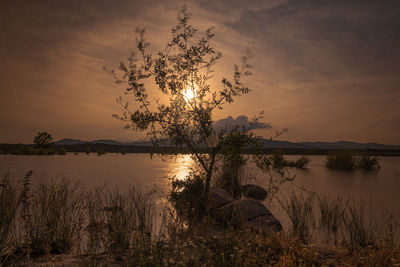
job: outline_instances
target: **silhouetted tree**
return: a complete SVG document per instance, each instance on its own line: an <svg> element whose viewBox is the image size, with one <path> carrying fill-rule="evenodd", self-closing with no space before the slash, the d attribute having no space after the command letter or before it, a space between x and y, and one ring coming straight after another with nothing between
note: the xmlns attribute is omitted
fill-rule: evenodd
<svg viewBox="0 0 400 267"><path fill-rule="evenodd" d="M34 141L35 146L40 147L45 147L49 145L50 145L53 140L52 135L46 132L38 132L34 137L33 143Z"/></svg>
<svg viewBox="0 0 400 267"><path fill-rule="evenodd" d="M130 101L124 101L122 97L116 100L124 109L122 114L112 116L127 122L126 128L131 128L136 131L145 131L155 147L163 143L189 149L195 162L200 166L203 183L203 198L207 199L213 173L216 166L217 156L226 153L243 153L242 147L254 146L252 152L257 156L256 161L259 166L269 170L273 166L267 163L270 159L263 154L261 149L255 150L260 140L244 129L235 128L235 136L224 130L217 131L213 127L213 115L216 110L222 109L225 104L230 104L237 98L249 92L249 88L242 84L242 78L251 75L250 69L252 66L248 63L249 53L243 57L239 66L235 64L232 79L223 78L220 86L213 89L209 82L213 72L213 67L223 55L219 52L215 51L210 42L214 35L211 28L200 34L196 28L189 24L190 16L184 7L178 15L178 24L172 28L172 37L163 50L154 55L149 52L150 43L144 38L145 29L137 30L138 36L136 42L137 53L132 52L127 63L121 62L119 68L123 75L117 75L115 71L110 71L117 84L122 84L126 86L126 95L134 97L132 102L137 104L133 110L130 109ZM150 79L154 79L155 86L163 96L160 101L149 97L154 94L149 89L154 88L149 84ZM241 142L240 149L227 150L228 146L233 144L232 137ZM241 162L232 156L227 158ZM242 137L236 137L239 133Z"/></svg>

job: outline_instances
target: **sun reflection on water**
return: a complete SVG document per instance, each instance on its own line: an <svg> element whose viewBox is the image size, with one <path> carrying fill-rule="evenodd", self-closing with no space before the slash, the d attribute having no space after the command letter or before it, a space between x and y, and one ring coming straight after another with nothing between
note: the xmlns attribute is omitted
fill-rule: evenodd
<svg viewBox="0 0 400 267"><path fill-rule="evenodd" d="M181 154L183 155L178 155L175 160L170 163L169 169L170 177L176 176L174 177L177 179L182 180L189 174L191 169L190 168L194 166L193 160L192 159L190 155L186 154Z"/></svg>

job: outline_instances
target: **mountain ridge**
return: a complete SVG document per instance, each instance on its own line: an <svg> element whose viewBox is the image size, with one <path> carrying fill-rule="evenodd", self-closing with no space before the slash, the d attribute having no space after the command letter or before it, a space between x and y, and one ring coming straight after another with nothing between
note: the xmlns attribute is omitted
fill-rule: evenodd
<svg viewBox="0 0 400 267"><path fill-rule="evenodd" d="M363 150L367 149L380 150L400 150L400 145L392 145L376 143L377 142L362 143L349 141L345 141L325 142L321 141L309 142L311 141L303 142L295 142L280 140L273 140L265 139L263 140L265 148L284 149L330 149L334 150L341 149L348 149ZM99 139L88 141L84 141L77 139L65 138L55 142L56 145L64 145L89 144L106 144L110 145L131 146L151 146L151 143L148 141L144 141L122 142L109 139Z"/></svg>

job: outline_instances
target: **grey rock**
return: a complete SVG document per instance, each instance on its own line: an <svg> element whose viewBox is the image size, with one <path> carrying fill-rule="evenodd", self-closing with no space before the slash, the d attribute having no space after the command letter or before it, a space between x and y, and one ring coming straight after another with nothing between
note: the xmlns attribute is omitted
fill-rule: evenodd
<svg viewBox="0 0 400 267"><path fill-rule="evenodd" d="M210 210L214 210L226 205L234 201L234 198L225 190L221 188L217 187L211 187L210 190L208 198L208 207Z"/></svg>
<svg viewBox="0 0 400 267"><path fill-rule="evenodd" d="M267 197L268 193L265 189L259 186L252 184L246 184L245 186L244 184L241 188L242 191L244 196L258 200L263 200Z"/></svg>
<svg viewBox="0 0 400 267"><path fill-rule="evenodd" d="M236 200L222 207L217 209L215 213L217 217L223 220L230 220L235 219L235 221L239 220L245 222L254 218L262 216L271 214L267 208L263 204L258 201L250 199L242 199L240 200Z"/></svg>
<svg viewBox="0 0 400 267"><path fill-rule="evenodd" d="M255 200L249 199L242 199L240 200L236 200L226 205L215 210L214 214L215 214L216 219L226 225L233 226L237 226L241 227L245 226L255 229L261 229L265 232L277 232L282 230L281 224L261 202Z"/></svg>
<svg viewBox="0 0 400 267"><path fill-rule="evenodd" d="M278 232L282 230L282 226L279 220L275 218L271 213L270 215L266 215L252 219L247 222L247 225L254 229L258 230L260 229L264 232Z"/></svg>

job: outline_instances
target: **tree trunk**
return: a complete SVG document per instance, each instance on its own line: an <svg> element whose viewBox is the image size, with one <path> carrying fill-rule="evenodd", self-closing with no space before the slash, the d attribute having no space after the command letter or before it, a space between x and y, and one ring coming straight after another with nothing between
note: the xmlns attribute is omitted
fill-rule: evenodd
<svg viewBox="0 0 400 267"><path fill-rule="evenodd" d="M206 203L208 201L208 197L211 181L213 169L214 167L216 154L215 151L213 151L211 157L211 161L208 170L206 174L205 188L204 195L204 199Z"/></svg>

